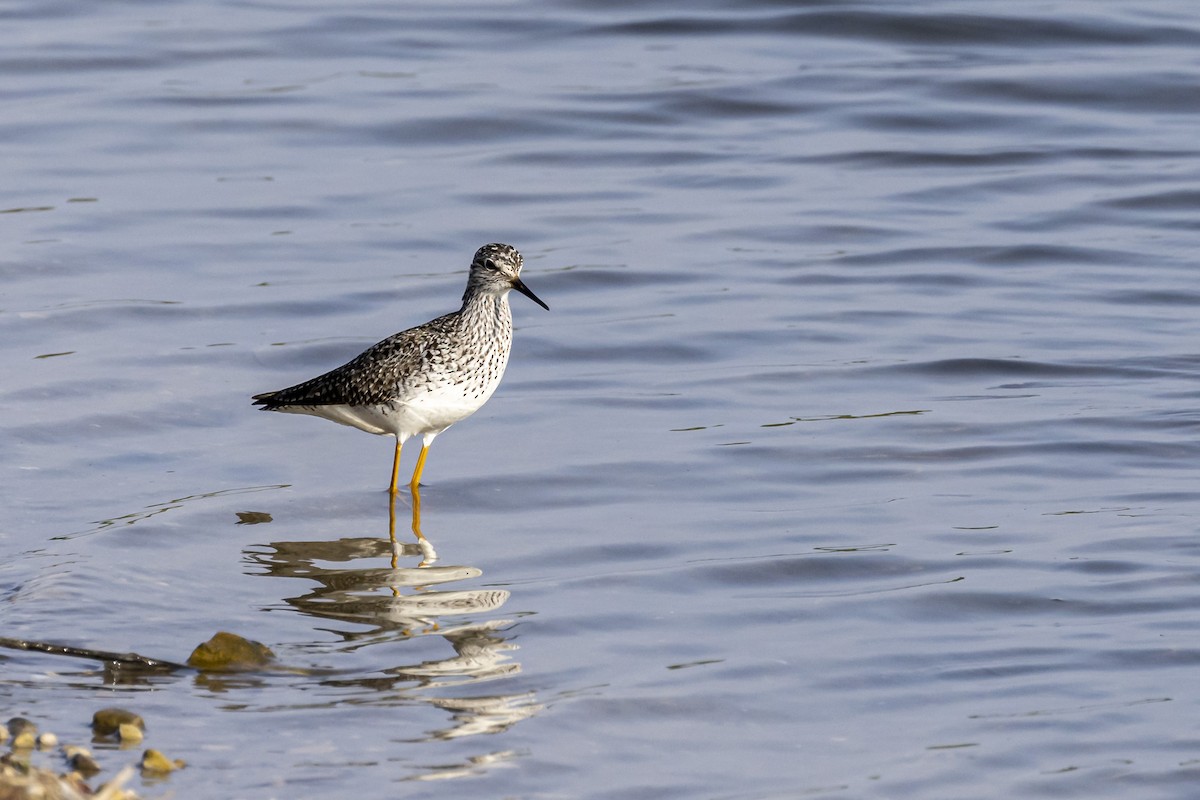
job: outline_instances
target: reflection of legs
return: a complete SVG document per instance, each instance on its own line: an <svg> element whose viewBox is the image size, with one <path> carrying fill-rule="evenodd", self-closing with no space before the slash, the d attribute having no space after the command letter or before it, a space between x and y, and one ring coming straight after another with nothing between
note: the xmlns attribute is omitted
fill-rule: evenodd
<svg viewBox="0 0 1200 800"><path fill-rule="evenodd" d="M428 567L438 560L438 556L431 543L426 539L421 530L420 495L418 487L414 484L412 488L412 514L411 529L417 540L417 545L421 549L423 557L417 567L421 568Z"/></svg>
<svg viewBox="0 0 1200 800"><path fill-rule="evenodd" d="M416 495L420 479L430 446L428 443L424 443L421 450L410 484L410 488L415 496ZM414 501L414 510L419 501Z"/></svg>
<svg viewBox="0 0 1200 800"><path fill-rule="evenodd" d="M412 518L411 527L412 531L418 540L424 540L425 538L420 528L421 524L420 497L419 490L415 484L412 487Z"/></svg>
<svg viewBox="0 0 1200 800"><path fill-rule="evenodd" d="M394 460L389 491L394 500L397 491L398 473L401 455L403 440L397 435L396 440Z"/></svg>
<svg viewBox="0 0 1200 800"><path fill-rule="evenodd" d="M395 507L396 495L394 492L389 495L389 537L391 545L391 565L392 569L397 569L399 565L399 559L401 551L400 546L396 539L395 530ZM392 594L398 594L394 588Z"/></svg>
<svg viewBox="0 0 1200 800"><path fill-rule="evenodd" d="M421 519L419 490L413 490L412 516L411 529L417 540L417 545L423 557L417 567L426 567L431 565L439 559L431 543L426 539L421 530ZM399 558L403 551L402 547L396 539L396 515L395 511L396 495L392 493L389 497L388 511L389 515L389 537L391 544L391 565L393 569L397 569L399 565ZM399 593L393 589L394 595Z"/></svg>

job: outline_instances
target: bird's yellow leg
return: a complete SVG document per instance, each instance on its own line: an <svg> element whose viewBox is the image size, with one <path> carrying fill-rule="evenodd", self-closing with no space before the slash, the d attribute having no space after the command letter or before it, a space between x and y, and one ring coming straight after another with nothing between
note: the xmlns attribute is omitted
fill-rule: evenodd
<svg viewBox="0 0 1200 800"><path fill-rule="evenodd" d="M399 468L403 443L400 437L396 437L396 442L394 459L389 492L393 497L397 494L397 490Z"/></svg>
<svg viewBox="0 0 1200 800"><path fill-rule="evenodd" d="M410 489L416 493L429 449L428 444L422 446L414 471L410 484Z"/></svg>

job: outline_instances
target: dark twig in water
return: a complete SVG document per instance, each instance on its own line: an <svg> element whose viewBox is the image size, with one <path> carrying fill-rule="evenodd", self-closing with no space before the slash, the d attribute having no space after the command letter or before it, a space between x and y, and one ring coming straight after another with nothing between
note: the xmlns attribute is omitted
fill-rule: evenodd
<svg viewBox="0 0 1200 800"><path fill-rule="evenodd" d="M83 648L73 646L0 637L0 647L4 648L90 659L128 667L162 671L185 670L192 669L186 665L159 659L151 658L134 653L121 653Z"/></svg>

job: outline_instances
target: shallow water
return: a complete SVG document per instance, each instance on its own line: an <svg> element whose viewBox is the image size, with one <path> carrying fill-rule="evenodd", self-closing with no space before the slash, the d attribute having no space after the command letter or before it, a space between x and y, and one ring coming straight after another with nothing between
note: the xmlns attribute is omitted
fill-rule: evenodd
<svg viewBox="0 0 1200 800"><path fill-rule="evenodd" d="M286 670L240 675L119 676L87 661L0 650L0 714L30 716L65 739L86 740L93 710L122 704L147 718L149 744L191 766L139 791L191 797L984 798L1194 797L1200 762L1196 725L1200 384L1195 264L1200 168L1195 74L1200 18L1189 3L780 3L488 5L92 3L9 3L0 84L5 160L1 313L0 635L180 660L222 629L268 644ZM498 239L525 253L525 280L553 310L513 297L517 336L505 384L484 409L437 440L426 469L420 523L438 558L414 545L409 495L399 499L396 548L388 540L389 441L312 419L255 413L248 398L332 368L379 338L455 308L474 248ZM135 756L101 750L107 776Z"/></svg>

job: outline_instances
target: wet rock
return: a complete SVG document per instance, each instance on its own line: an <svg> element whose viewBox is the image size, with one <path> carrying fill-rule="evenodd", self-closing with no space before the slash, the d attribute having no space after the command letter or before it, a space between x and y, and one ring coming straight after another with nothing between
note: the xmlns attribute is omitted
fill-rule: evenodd
<svg viewBox="0 0 1200 800"><path fill-rule="evenodd" d="M32 747L36 742L36 738L38 731L37 725L29 719L22 717L13 717L6 722L5 731L13 737L13 748Z"/></svg>
<svg viewBox="0 0 1200 800"><path fill-rule="evenodd" d="M144 738L144 734L142 728L135 724L130 722L119 724L118 731L118 737L123 745L130 745L140 743Z"/></svg>
<svg viewBox="0 0 1200 800"><path fill-rule="evenodd" d="M101 771L100 767L90 752L86 748L77 746L64 746L63 751L70 769L88 779Z"/></svg>
<svg viewBox="0 0 1200 800"><path fill-rule="evenodd" d="M144 720L138 715L125 709L115 708L106 708L95 712L92 723L93 733L98 736L110 736L118 733L122 725L132 725L144 731L145 727Z"/></svg>
<svg viewBox="0 0 1200 800"><path fill-rule="evenodd" d="M207 671L243 671L257 669L274 662L274 654L269 648L262 644L228 632L218 632L209 640L198 646L189 657L187 663L194 668Z"/></svg>
<svg viewBox="0 0 1200 800"><path fill-rule="evenodd" d="M164 775L187 765L182 759L170 759L158 750L148 749L143 755L141 766L142 772L154 775Z"/></svg>
<svg viewBox="0 0 1200 800"><path fill-rule="evenodd" d="M31 749L36 745L37 741L36 728L32 730L23 730L13 735L12 742L12 747L14 750L23 749Z"/></svg>

